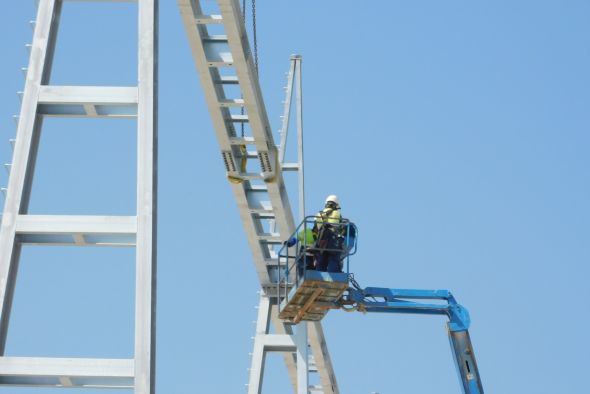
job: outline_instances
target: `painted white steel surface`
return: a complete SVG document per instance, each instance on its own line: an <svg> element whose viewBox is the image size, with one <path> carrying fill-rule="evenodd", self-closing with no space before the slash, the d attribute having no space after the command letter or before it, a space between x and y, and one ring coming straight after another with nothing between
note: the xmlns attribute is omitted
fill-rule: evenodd
<svg viewBox="0 0 590 394"><path fill-rule="evenodd" d="M135 216L69 216L65 215L61 216L57 215L18 215L16 225L16 230L18 234L29 233L84 233L107 234L135 234L137 227L137 221Z"/></svg>
<svg viewBox="0 0 590 394"><path fill-rule="evenodd" d="M25 385L29 386L133 388L136 394L153 394L155 390L155 307L156 270L157 112L157 0L138 0L139 27L138 87L48 86L62 4L61 0L40 0L19 119L0 235L0 385ZM3 357L21 248L23 244L94 246L136 246L135 349L134 360L74 359ZM137 216L91 216L27 215L28 206L42 123L44 116L117 117L137 117Z"/></svg>
<svg viewBox="0 0 590 394"><path fill-rule="evenodd" d="M16 225L17 241L23 244L52 245L75 245L82 246L86 245L99 246L135 246L136 241L137 221L135 216L68 216L46 215L18 215Z"/></svg>
<svg viewBox="0 0 590 394"><path fill-rule="evenodd" d="M41 86L38 99L39 105L39 113L45 116L60 117L116 117L133 118L137 116L138 91L136 87L113 87L91 86Z"/></svg>
<svg viewBox="0 0 590 394"><path fill-rule="evenodd" d="M199 0L177 0L219 144L228 174L235 179L242 179L241 183L230 183L251 250L256 271L263 289L270 295L275 288L276 272L271 267L276 264L276 249L295 229L291 208L283 180L277 149L271 131L243 21L239 2L235 0L218 0L219 15L203 15ZM310 345L314 354L324 394L339 393L320 323L312 323L310 327ZM237 136L234 120L237 118L228 111L227 102L238 97L227 97L223 85L235 85L237 81L247 118L240 118L241 123L247 120L252 135ZM265 164L261 159L259 178L264 178L266 182L252 183L254 175L241 173L239 166L243 153L238 147L247 144L250 151L248 157L269 157ZM291 355L285 355L291 381L295 384L296 368ZM209 23L222 26L226 34L210 36L207 27ZM282 322L272 316L277 332L284 329ZM269 242L269 232L280 235ZM297 115L301 118L301 107ZM273 231L268 230L272 222Z"/></svg>
<svg viewBox="0 0 590 394"><path fill-rule="evenodd" d="M297 367L297 394L308 394L309 378L309 370L308 363L309 359L308 344L308 322L303 321L297 324L295 336Z"/></svg>
<svg viewBox="0 0 590 394"><path fill-rule="evenodd" d="M63 387L89 387L112 388L132 388L134 376L134 359L95 359L73 358L45 358L23 357L1 357L0 362L0 385L26 386Z"/></svg>
<svg viewBox="0 0 590 394"><path fill-rule="evenodd" d="M40 104L70 104L85 103L97 105L104 104L108 104L112 105L119 104L137 104L138 100L138 91L137 87L114 87L92 86L45 86L40 86L39 96L38 100Z"/></svg>
<svg viewBox="0 0 590 394"><path fill-rule="evenodd" d="M56 0L40 0L25 85L14 150L14 155L9 178L0 235L0 357L4 354L5 345L21 246L15 241L17 220L18 215L27 213L34 167L39 140L42 119L36 113L38 97L41 85L48 82L50 73L52 56L55 44L55 36L59 21L59 16L61 9L61 2Z"/></svg>
<svg viewBox="0 0 590 394"><path fill-rule="evenodd" d="M290 85L296 84L296 117L298 149L298 159L297 168L298 172L299 212L299 222L303 221L305 217L305 182L304 161L303 138L302 91L302 81L301 56L292 56L290 61L294 64L295 77L290 81ZM298 377L297 386L298 394L307 394L309 390L309 377L308 322L302 321L297 326L296 336L297 350L297 365ZM292 90L292 85L287 89ZM288 125L288 117L286 120Z"/></svg>
<svg viewBox="0 0 590 394"><path fill-rule="evenodd" d="M256 331L249 374L248 394L260 394L261 392L264 372L266 353L264 348L263 337L268 334L270 316L271 310L270 299L262 294L260 297L260 301L258 307L258 314L256 326Z"/></svg>
<svg viewBox="0 0 590 394"><path fill-rule="evenodd" d="M156 308L157 206L157 93L158 69L157 65L158 51L158 0L139 0L138 65L138 89L137 148L137 230L136 253L135 334L135 394L155 394Z"/></svg>
<svg viewBox="0 0 590 394"><path fill-rule="evenodd" d="M261 292L258 310L258 315L250 370L248 388L248 394L258 394L262 393L263 380L266 356L268 352L280 352L287 353L284 355L292 360L297 348L295 336L288 334L284 330L279 333L270 334L270 325L272 318L274 309L268 296ZM295 388L296 377L294 375L290 377ZM306 342L305 347L308 347Z"/></svg>

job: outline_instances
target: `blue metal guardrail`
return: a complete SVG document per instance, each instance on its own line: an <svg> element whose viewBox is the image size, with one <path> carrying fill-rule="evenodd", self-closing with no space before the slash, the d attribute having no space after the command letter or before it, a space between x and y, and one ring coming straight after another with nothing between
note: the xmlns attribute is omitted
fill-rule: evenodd
<svg viewBox="0 0 590 394"><path fill-rule="evenodd" d="M335 258L335 254L339 260L340 270L335 272L343 272L350 275L350 257L357 252L358 230L355 224L346 219L342 219L337 223L331 223L317 216L307 216L298 226L295 231L285 242L279 251L277 263L278 270L277 293L279 300L288 300L290 288L299 286L305 277L305 273L309 270L319 268L314 266L320 259Z"/></svg>

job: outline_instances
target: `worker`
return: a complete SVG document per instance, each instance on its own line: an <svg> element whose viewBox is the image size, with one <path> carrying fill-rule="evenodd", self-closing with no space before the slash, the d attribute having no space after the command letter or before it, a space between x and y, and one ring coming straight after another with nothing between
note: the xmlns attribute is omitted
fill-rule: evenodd
<svg viewBox="0 0 590 394"><path fill-rule="evenodd" d="M311 228L303 228L297 235L297 237L293 237L284 243L289 247L292 247L298 242L300 246L297 259L297 268L299 277L303 276L304 270L315 270L315 260L316 254L313 248L315 247L316 241L315 235Z"/></svg>
<svg viewBox="0 0 590 394"><path fill-rule="evenodd" d="M318 271L338 272L342 272L341 261L342 250L341 233L342 226L341 224L340 203L337 195L330 195L326 198L324 209L315 216L315 224L313 230L315 235L317 248L316 257L316 267Z"/></svg>

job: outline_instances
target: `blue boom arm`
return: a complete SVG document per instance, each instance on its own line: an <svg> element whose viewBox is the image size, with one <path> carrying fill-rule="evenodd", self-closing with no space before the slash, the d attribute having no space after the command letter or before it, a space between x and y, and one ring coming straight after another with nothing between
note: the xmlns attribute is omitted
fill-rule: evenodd
<svg viewBox="0 0 590 394"><path fill-rule="evenodd" d="M316 224L316 217L310 216L304 220L279 252L277 289L279 309L279 317L295 324L302 320L317 321L322 319L329 309L344 309L350 311L389 313L405 313L431 315L446 315L449 320L447 324L450 343L461 385L464 394L484 394L468 330L470 325L469 311L459 305L449 290L428 290L396 289L369 287L362 290L349 270L348 258L357 251L358 230L354 223L346 221L337 224L331 223L330 229L342 238L342 245L335 249L321 248L318 243L308 239L307 233L313 233L312 229ZM308 267L307 261L313 261L322 253L339 253L341 257L343 272L322 272ZM290 283L294 284L292 288L286 285ZM295 245L294 251L289 249Z"/></svg>
<svg viewBox="0 0 590 394"><path fill-rule="evenodd" d="M350 288L340 302L343 308L353 308L359 311L366 312L423 314L430 315L445 315L450 319L447 324L451 348L464 394L484 394L468 330L470 323L469 312L459 304L448 290L426 290L394 289L370 287L363 289Z"/></svg>

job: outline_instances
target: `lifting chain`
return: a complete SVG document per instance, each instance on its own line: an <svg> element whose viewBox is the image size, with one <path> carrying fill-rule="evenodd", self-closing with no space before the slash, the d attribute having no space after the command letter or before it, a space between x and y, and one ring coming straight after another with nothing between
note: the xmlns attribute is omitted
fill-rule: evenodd
<svg viewBox="0 0 590 394"><path fill-rule="evenodd" d="M259 64L258 57L258 48L257 33L256 4L256 0L251 0L252 25L253 41L253 45L254 49L253 53L256 72L258 73ZM246 25L246 0L242 0L242 17L245 27Z"/></svg>
<svg viewBox="0 0 590 394"><path fill-rule="evenodd" d="M256 0L251 0L252 2L252 22L253 34L254 54L255 68L258 75L258 49L257 38L256 17Z"/></svg>
<svg viewBox="0 0 590 394"><path fill-rule="evenodd" d="M253 41L254 49L254 61L256 73L258 74L258 46L257 39L256 16L256 4L255 0L251 0L252 20ZM247 160L247 150L245 144L240 146L241 159L240 157L240 172L246 172ZM246 0L242 0L242 19L245 27L246 25ZM241 178L232 176L228 176L229 182L238 184L244 182ZM243 139L245 134L244 127L244 122L241 125L241 136ZM245 110L243 105L240 110L242 116L243 114L244 116ZM278 155L275 155L277 159L278 161ZM268 180L272 182L272 179Z"/></svg>
<svg viewBox="0 0 590 394"><path fill-rule="evenodd" d="M257 38L256 15L256 0L251 0L252 20L253 41L254 51L254 60L256 73L258 74L258 47ZM242 0L242 18L245 26L246 24L246 0ZM241 127L241 137L244 138L244 125L242 122ZM241 115L244 115L244 108L242 105L241 110Z"/></svg>
<svg viewBox="0 0 590 394"><path fill-rule="evenodd" d="M242 0L242 17L244 25L245 27L246 23L246 0ZM241 127L241 138L244 138L244 125L242 122ZM240 110L241 115L244 115L244 106L242 106ZM243 100L243 95L241 97Z"/></svg>

